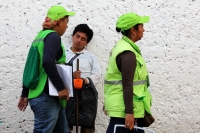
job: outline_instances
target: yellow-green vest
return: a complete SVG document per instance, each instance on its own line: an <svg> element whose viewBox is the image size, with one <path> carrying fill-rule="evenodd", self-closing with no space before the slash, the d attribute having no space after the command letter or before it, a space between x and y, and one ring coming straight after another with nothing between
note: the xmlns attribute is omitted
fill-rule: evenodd
<svg viewBox="0 0 200 133"><path fill-rule="evenodd" d="M47 75L42 65L43 54L44 44L44 40L47 35L52 32L56 32L53 30L43 30L45 31L40 31L37 36L34 40L34 41L39 43L38 48L39 53L40 57L40 59L39 72L42 73L40 77L39 82L36 88L30 89L29 88L29 92L28 99L35 98L39 96L43 91L47 80ZM63 49L63 54L61 58L57 61L54 62L61 63L65 63L66 60L65 49L62 43L61 42L62 51ZM66 105L66 101L65 100L61 100L60 102L62 106L65 106Z"/></svg>
<svg viewBox="0 0 200 133"><path fill-rule="evenodd" d="M133 91L134 89L133 96L133 103L134 109L133 107L134 117L137 118L143 118L145 110L149 113L150 113L151 100L152 99L148 89L148 73L145 62L142 56L141 55L139 47L135 44L128 38L124 35L121 40L120 39L112 50L110 56L107 70L105 75L104 88L104 99L105 109L107 113L110 117L114 117L125 118L126 114L125 113L125 108L123 96L122 80L122 76L117 66L116 61L117 56L121 53L128 50L128 51L132 51L136 56L137 65L136 68L133 80Z"/></svg>

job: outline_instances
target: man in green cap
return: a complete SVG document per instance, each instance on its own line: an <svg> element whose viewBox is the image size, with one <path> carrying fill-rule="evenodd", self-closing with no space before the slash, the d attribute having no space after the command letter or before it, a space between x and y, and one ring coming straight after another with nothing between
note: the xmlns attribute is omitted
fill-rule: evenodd
<svg viewBox="0 0 200 133"><path fill-rule="evenodd" d="M73 16L76 14L73 12L68 12L64 7L56 5L51 7L48 11L45 21L43 24L43 30L39 32L36 38L34 39L33 44L38 42L38 50L40 59L39 64L39 71L40 75L38 85L34 88L29 88L23 84L22 93L18 105L19 110L24 111L28 104L28 100L32 110L34 114L34 128L33 133L68 133L69 131L67 125L67 121L65 115L65 108L66 102L69 98L69 94L67 89L64 84L58 72L56 67L56 63L65 63L66 59L65 50L61 42L61 37L65 32L68 27L69 16ZM49 95L48 78L49 78L57 90L59 97L53 97Z"/></svg>
<svg viewBox="0 0 200 133"><path fill-rule="evenodd" d="M144 130L134 130L133 128L136 124L141 127L146 126L144 123L144 117L146 112L150 115L151 96L148 90L149 82L147 69L139 48L135 43L136 42L142 39L144 30L143 23L148 22L150 18L147 16L140 16L136 14L131 12L132 13L127 13L119 17L116 23L116 31L122 33L122 38L120 39L112 50L110 56L107 70L105 75L104 86L104 110L106 114L110 117L110 121L106 133L113 133L114 127L116 124L125 125L125 128L119 127L116 129L116 133L144 133Z"/></svg>

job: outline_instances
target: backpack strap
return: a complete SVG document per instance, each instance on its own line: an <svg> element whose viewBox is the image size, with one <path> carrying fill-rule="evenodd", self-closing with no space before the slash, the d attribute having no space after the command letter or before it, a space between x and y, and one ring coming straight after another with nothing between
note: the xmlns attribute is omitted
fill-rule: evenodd
<svg viewBox="0 0 200 133"><path fill-rule="evenodd" d="M70 58L72 59L66 64L68 64L72 65L73 61L80 55L80 53L76 53L74 57Z"/></svg>

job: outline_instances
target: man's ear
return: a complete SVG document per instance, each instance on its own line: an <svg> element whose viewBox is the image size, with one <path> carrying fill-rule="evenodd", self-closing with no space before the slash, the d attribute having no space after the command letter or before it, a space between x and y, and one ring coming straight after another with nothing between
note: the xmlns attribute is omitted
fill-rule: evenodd
<svg viewBox="0 0 200 133"><path fill-rule="evenodd" d="M132 34L136 34L136 30L133 26L130 31L132 31L130 33Z"/></svg>
<svg viewBox="0 0 200 133"><path fill-rule="evenodd" d="M61 20L57 20L57 24L59 27L62 20L60 19Z"/></svg>
<svg viewBox="0 0 200 133"><path fill-rule="evenodd" d="M134 27L131 28L131 33L135 33L136 31Z"/></svg>
<svg viewBox="0 0 200 133"><path fill-rule="evenodd" d="M54 21L52 22L53 26L54 26L58 25L59 27L59 24L60 20L56 20L58 21Z"/></svg>

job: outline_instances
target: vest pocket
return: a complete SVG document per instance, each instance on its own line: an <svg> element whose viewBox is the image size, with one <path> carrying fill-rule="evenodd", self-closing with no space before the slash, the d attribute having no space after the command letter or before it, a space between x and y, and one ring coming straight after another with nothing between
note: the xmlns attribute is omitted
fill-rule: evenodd
<svg viewBox="0 0 200 133"><path fill-rule="evenodd" d="M145 109L149 114L151 114L150 109L152 102L152 97L150 93L146 87L145 94L144 101L144 105Z"/></svg>
<svg viewBox="0 0 200 133"><path fill-rule="evenodd" d="M144 116L144 111L145 113L144 109L144 105L143 100L138 100L134 99L133 101L134 113L134 118L143 118Z"/></svg>

